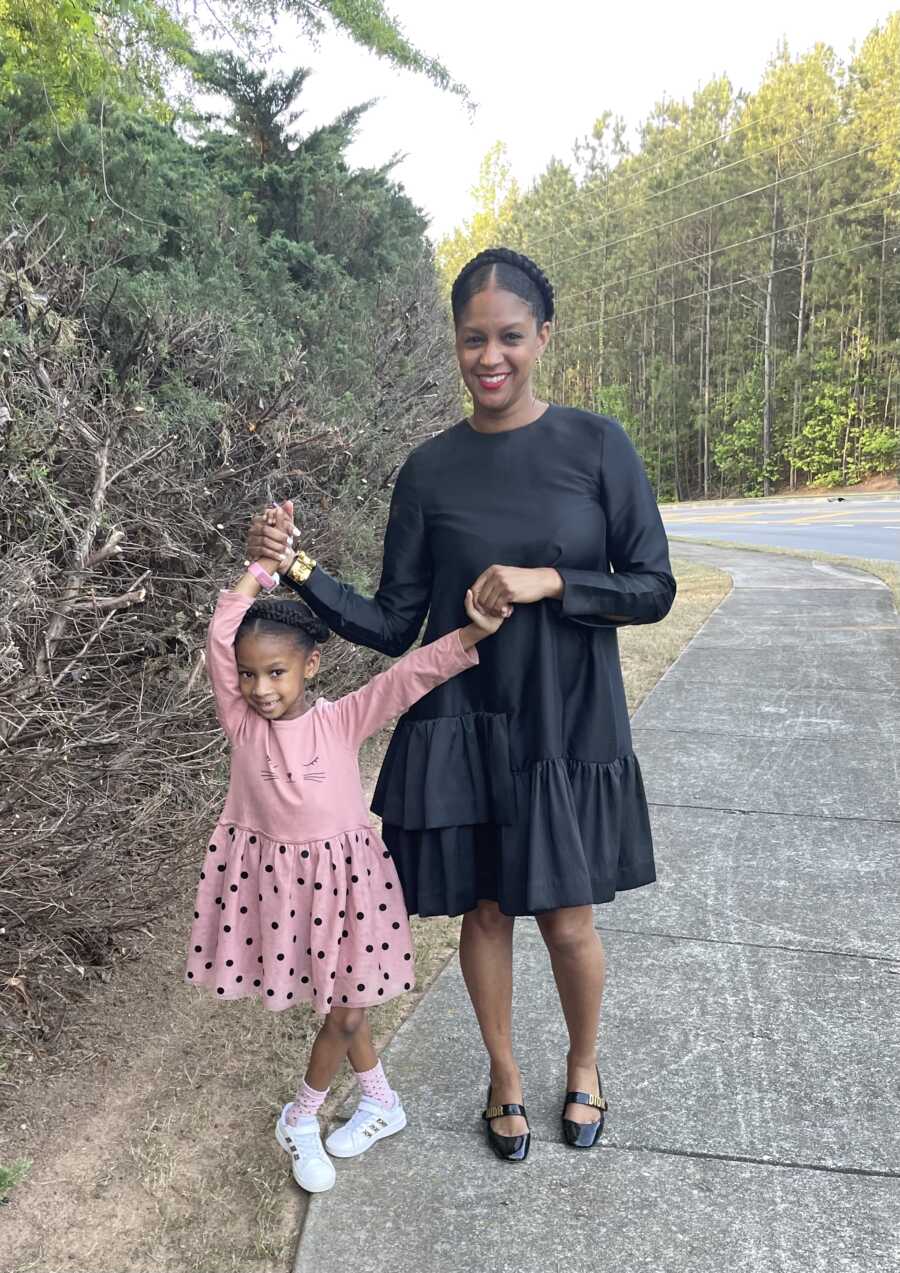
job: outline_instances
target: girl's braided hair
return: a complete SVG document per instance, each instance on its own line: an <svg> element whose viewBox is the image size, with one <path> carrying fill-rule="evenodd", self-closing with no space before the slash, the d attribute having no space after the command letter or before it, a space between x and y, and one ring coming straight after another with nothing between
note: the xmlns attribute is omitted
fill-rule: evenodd
<svg viewBox="0 0 900 1273"><path fill-rule="evenodd" d="M454 321L458 325L463 310L473 295L486 288L492 279L500 287L515 294L526 302L534 315L539 328L554 315L554 290L545 274L535 262L526 256L504 247L494 247L481 252L464 266L454 282L451 293L451 304Z"/></svg>
<svg viewBox="0 0 900 1273"><path fill-rule="evenodd" d="M245 636L259 634L283 636L290 634L299 647L306 651L327 640L330 634L329 628L318 618L303 601L264 597L256 600L246 613L235 635L235 645Z"/></svg>

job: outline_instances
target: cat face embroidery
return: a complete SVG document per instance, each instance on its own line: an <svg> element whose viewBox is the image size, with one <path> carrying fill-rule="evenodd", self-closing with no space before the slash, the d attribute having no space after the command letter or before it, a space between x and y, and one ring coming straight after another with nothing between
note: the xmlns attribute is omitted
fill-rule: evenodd
<svg viewBox="0 0 900 1273"><path fill-rule="evenodd" d="M278 765L268 754L266 767L262 769L261 776L265 782L286 782L292 784L296 782L290 770L280 774ZM319 763L319 758L317 754L311 761L303 764L304 772L301 776L302 781L320 782L324 781L326 777L325 773L315 768Z"/></svg>
<svg viewBox="0 0 900 1273"><path fill-rule="evenodd" d="M319 762L319 758L317 754L310 762L305 762L303 766L305 772L302 775L303 781L316 782L323 782L326 777L325 773L315 768Z"/></svg>

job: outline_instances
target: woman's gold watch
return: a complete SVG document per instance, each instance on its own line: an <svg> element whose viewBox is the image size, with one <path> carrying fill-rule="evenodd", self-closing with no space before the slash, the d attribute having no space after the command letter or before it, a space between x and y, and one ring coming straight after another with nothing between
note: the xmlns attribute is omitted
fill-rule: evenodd
<svg viewBox="0 0 900 1273"><path fill-rule="evenodd" d="M316 561L303 551L299 549L291 565L284 574L297 584L305 584L316 565Z"/></svg>

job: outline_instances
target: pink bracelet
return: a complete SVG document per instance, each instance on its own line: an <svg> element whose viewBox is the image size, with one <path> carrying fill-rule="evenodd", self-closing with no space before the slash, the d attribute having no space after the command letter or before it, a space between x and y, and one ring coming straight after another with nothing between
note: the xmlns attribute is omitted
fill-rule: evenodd
<svg viewBox="0 0 900 1273"><path fill-rule="evenodd" d="M256 579L264 590L270 591L278 586L280 582L280 578L277 572L272 576L257 562L249 563L248 570Z"/></svg>

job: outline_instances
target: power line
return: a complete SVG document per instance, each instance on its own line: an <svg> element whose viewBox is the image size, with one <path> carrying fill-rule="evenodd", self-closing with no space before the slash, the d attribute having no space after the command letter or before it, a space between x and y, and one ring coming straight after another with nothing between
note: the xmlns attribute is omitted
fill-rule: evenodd
<svg viewBox="0 0 900 1273"><path fill-rule="evenodd" d="M597 320L591 320L559 329L556 333L556 340L571 332L602 326L609 322L677 304L683 301L710 294L724 289L737 287L782 273L800 269L799 263L754 275L746 275L712 287L702 289L676 297L671 297L662 301L609 315ZM808 268L830 259L900 240L900 233L884 238L879 238L851 248L841 249L810 259L807 263Z"/></svg>
<svg viewBox="0 0 900 1273"><path fill-rule="evenodd" d="M840 122L840 114L826 121L766 147L723 165L709 169L663 190L652 192L634 201L615 208L612 214L618 214L680 190L714 175L718 175L768 154L782 146L792 144L832 126ZM529 250L542 243L557 237L562 232L555 230L536 239L526 238L525 242ZM578 194L556 206L553 210L557 213L572 205L585 195L590 187L582 186ZM651 167L666 163L674 163L687 154L707 143L702 144L659 161ZM647 175L647 170L643 168L640 172L623 177L619 180L636 180ZM608 213L604 212L604 216L586 224L595 224L599 220L605 220ZM605 199L609 199L609 178L606 184ZM727 137L733 134L727 133L721 137ZM752 126L748 124L740 127L745 128Z"/></svg>
<svg viewBox="0 0 900 1273"><path fill-rule="evenodd" d="M718 210L756 194L760 194L777 186L782 186L801 177L843 161L857 157L876 148L877 143L870 143L858 150L834 157L771 182L679 216L604 242L581 252L550 262L550 268L563 265L593 254L601 249L640 238L659 230L666 229L709 212Z"/></svg>
<svg viewBox="0 0 900 1273"><path fill-rule="evenodd" d="M566 301L571 301L613 288L619 288L631 280L661 273L711 258L758 241L770 239L772 234L785 234L820 222L841 214L848 214L896 197L900 194L900 189L853 205L840 206L813 218L805 218L790 225L778 227L775 231L771 229L712 250L635 272L580 292L570 293L566 292L555 297L556 306L560 309Z"/></svg>
<svg viewBox="0 0 900 1273"><path fill-rule="evenodd" d="M648 169L643 167L640 172L627 174L618 178L620 183L637 181L655 168L677 161L707 147L734 136L760 123L766 123L782 114L778 111L773 111L759 120L750 120L743 124L738 125L704 141L696 143L670 155L651 162ZM588 187L583 185L575 196L557 205L557 212L578 201ZM841 121L842 115L840 110L835 116L821 125L816 126L808 131L813 131ZM619 169L615 169L606 179L607 189L611 177L616 178ZM792 141L806 135L805 131L786 141ZM543 239L530 242L540 242L555 236L555 231ZM626 158L641 158L639 154L626 156ZM718 169L708 169L707 174L718 171Z"/></svg>

